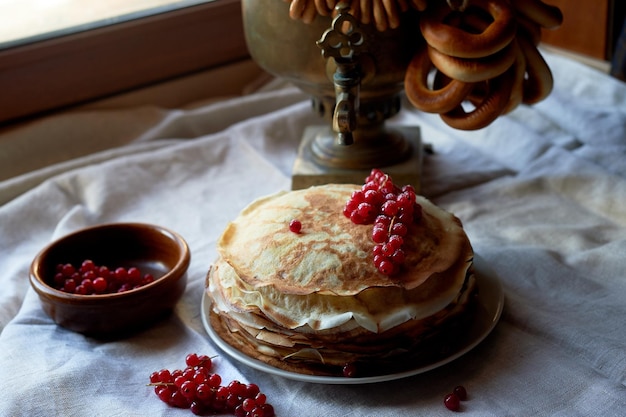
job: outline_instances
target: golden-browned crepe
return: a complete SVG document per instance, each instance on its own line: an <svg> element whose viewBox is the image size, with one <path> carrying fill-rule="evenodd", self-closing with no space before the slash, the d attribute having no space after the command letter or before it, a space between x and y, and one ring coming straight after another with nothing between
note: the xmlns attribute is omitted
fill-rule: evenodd
<svg viewBox="0 0 626 417"><path fill-rule="evenodd" d="M359 186L331 184L276 194L255 200L225 229L217 244L219 257L211 267L207 279L207 291L212 301L211 312L212 327L228 343L247 354L278 367L302 373L335 374L345 364L386 363L395 357L413 354L424 341L466 310L476 286L472 271L473 251L459 220L422 197L416 197L423 213L419 222L409 225L409 232L404 238L405 261L399 273L389 276L380 273L373 263L372 225L356 225L342 213L345 203ZM289 221L298 219L302 225L300 233L290 232Z"/></svg>

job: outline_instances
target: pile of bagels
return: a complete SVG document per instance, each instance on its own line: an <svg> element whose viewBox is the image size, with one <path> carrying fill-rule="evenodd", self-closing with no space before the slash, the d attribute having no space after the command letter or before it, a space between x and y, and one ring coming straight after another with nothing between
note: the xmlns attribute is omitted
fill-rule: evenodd
<svg viewBox="0 0 626 417"><path fill-rule="evenodd" d="M501 115L511 111L521 104L534 105L550 94L554 83L551 71L537 48L543 29L556 29L562 24L563 16L559 8L539 0L349 0L350 12L364 24L375 24L379 31L398 28L401 14L410 9L417 9L422 39L416 40L419 46L407 69L404 83L406 95L411 104L421 111L438 114L447 125L460 130L476 130L486 127ZM331 16L340 0L284 0L290 3L290 14L292 18L310 22L318 15Z"/></svg>

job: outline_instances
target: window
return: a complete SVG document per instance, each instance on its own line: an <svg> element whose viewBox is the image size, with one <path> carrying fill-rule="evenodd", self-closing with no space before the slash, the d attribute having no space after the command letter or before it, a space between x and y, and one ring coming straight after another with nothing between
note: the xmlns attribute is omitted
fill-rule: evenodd
<svg viewBox="0 0 626 417"><path fill-rule="evenodd" d="M56 0L0 0L0 49L82 31L109 25L208 2L212 0Z"/></svg>
<svg viewBox="0 0 626 417"><path fill-rule="evenodd" d="M243 32L239 0L214 0L209 2L187 1L183 8L154 8L140 17L130 12L116 22L85 30L80 24L68 32L55 32L58 36L41 39L38 34L26 41L13 41L0 51L0 124L112 95L197 72L248 57Z"/></svg>

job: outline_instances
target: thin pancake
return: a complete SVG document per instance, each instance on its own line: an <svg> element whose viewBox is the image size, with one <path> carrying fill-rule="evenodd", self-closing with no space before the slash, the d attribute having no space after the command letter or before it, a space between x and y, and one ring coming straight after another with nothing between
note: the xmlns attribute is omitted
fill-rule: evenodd
<svg viewBox="0 0 626 417"><path fill-rule="evenodd" d="M355 225L343 215L342 210L351 193L360 188L355 185L328 185L277 194L256 200L243 210L239 217L228 225L218 242L218 250L222 258L234 268L241 279L253 287L272 286L278 291L290 294L321 294L354 295L369 287L388 287L393 286L411 289L421 285L431 276L448 270L460 257L471 262L472 254L471 246L458 219L421 197L416 200L422 207L423 217L419 223L411 225L405 240L407 257L402 272L390 277L380 273L373 265L371 236L372 226ZM302 224L302 232L296 236L287 228L291 219L298 219Z"/></svg>

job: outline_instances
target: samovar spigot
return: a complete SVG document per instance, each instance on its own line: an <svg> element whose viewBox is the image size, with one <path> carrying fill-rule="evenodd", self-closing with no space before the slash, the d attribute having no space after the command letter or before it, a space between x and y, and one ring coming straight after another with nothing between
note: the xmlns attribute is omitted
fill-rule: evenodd
<svg viewBox="0 0 626 417"><path fill-rule="evenodd" d="M336 6L337 14L332 22L332 26L324 32L317 44L322 50L322 56L327 59L333 57L336 64L336 68L333 78L336 100L332 121L332 127L339 145L350 145L354 143L353 133L357 127L357 119L359 111L359 93L361 81L361 69L358 59L360 50L364 43L364 36L358 27L358 23L354 17L348 13L349 5L342 2Z"/></svg>

